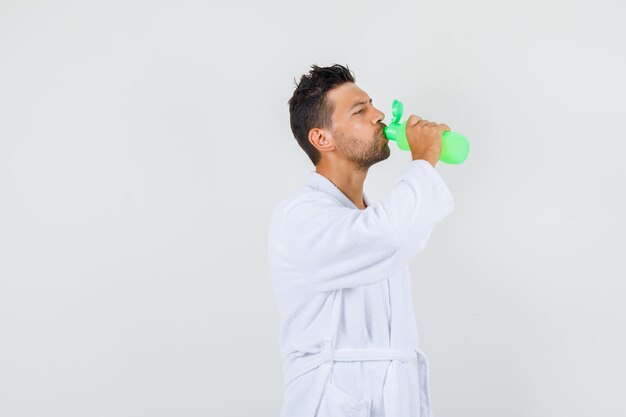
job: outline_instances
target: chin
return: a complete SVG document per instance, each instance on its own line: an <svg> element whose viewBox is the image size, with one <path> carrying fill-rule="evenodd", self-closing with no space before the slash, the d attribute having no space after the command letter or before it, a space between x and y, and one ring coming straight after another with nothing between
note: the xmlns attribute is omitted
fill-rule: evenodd
<svg viewBox="0 0 626 417"><path fill-rule="evenodd" d="M378 162L388 159L391 153L389 147L383 147L385 148L381 148L381 154L380 152L379 158L377 158Z"/></svg>

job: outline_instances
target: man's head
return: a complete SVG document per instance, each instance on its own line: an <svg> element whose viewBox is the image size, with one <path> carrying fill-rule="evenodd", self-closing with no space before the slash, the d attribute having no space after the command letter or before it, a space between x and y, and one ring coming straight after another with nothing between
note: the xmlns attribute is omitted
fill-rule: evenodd
<svg viewBox="0 0 626 417"><path fill-rule="evenodd" d="M373 106L371 98L355 84L355 78L347 67L336 64L329 67L320 67L313 65L310 72L302 76L289 102L291 129L298 143L316 167L322 162L330 164L348 162L352 164L356 170L366 170L372 165L389 157L390 150L383 130L385 126L382 122L385 115Z"/></svg>

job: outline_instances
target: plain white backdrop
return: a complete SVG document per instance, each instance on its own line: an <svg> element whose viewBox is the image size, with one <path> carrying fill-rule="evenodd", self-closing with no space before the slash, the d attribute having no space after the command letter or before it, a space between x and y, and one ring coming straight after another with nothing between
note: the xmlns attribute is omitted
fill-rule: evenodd
<svg viewBox="0 0 626 417"><path fill-rule="evenodd" d="M426 249L412 263L416 317L423 349L429 357L432 401L436 417L579 417L620 415L625 410L626 338L626 166L626 50L625 7L616 1L376 1L150 1L84 2L4 1L0 1L0 417L278 416L282 397L278 335L279 324L266 259L266 231L275 202L303 183L314 168L291 134L287 102L299 77L313 65L347 64L389 122L393 98L404 101L406 117L411 113L446 124L467 137L473 147L464 165L436 165L455 197L456 211L436 228ZM373 200L382 196L411 157L391 143L392 156L371 168L364 189Z"/></svg>

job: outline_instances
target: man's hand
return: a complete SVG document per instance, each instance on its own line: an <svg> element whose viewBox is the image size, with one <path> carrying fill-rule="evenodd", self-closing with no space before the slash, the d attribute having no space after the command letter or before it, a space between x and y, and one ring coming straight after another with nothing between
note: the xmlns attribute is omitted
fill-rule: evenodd
<svg viewBox="0 0 626 417"><path fill-rule="evenodd" d="M413 160L422 159L427 160L434 167L439 160L442 146L442 135L444 131L449 131L450 129L447 125L431 122L415 115L411 115L407 121L406 130L406 135L411 151Z"/></svg>

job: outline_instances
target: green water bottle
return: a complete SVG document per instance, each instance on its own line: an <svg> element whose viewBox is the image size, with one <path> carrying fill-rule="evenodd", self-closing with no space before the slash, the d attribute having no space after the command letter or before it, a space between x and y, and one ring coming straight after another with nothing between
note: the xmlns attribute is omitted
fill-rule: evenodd
<svg viewBox="0 0 626 417"><path fill-rule="evenodd" d="M469 152L469 141L462 135L458 133L450 131L445 131L442 135L442 148L440 156L440 161L450 164L459 164L465 161ZM403 112L403 105L399 100L394 100L392 107L392 114L393 120L385 129L385 134L387 139L395 141L401 150L410 150L406 134L406 124L408 119L401 123L400 122Z"/></svg>

